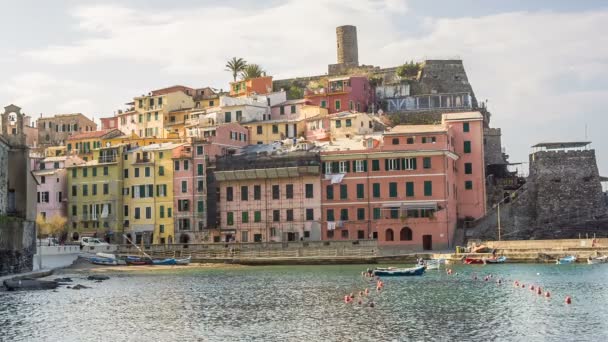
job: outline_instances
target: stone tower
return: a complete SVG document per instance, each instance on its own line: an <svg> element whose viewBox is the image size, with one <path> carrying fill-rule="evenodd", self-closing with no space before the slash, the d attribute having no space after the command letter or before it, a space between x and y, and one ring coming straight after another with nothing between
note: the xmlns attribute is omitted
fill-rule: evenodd
<svg viewBox="0 0 608 342"><path fill-rule="evenodd" d="M354 66L359 66L358 55L357 33L356 26L350 25L344 25L336 28L337 47L337 64L346 64Z"/></svg>
<svg viewBox="0 0 608 342"><path fill-rule="evenodd" d="M2 123L2 129L1 133L3 137L7 140L10 145L15 146L24 146L26 143L26 138L24 130L24 114L21 113L21 108L12 104L5 107L4 113L0 114L1 119Z"/></svg>

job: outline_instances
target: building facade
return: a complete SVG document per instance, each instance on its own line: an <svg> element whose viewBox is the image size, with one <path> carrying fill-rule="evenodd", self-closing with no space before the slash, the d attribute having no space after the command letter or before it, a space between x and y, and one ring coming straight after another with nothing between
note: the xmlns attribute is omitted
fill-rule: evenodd
<svg viewBox="0 0 608 342"><path fill-rule="evenodd" d="M347 77L328 78L326 85L322 84L321 88L307 89L304 92L304 97L312 104L319 106L323 108L327 108L330 114L347 110L361 112L366 112L374 101L374 92L367 77L359 76L351 76Z"/></svg>
<svg viewBox="0 0 608 342"><path fill-rule="evenodd" d="M279 145L269 145L252 146L242 156L229 156L218 160L215 176L219 184L219 210L220 214L219 235L215 240L227 241L252 242L315 240L321 240L321 191L319 187L319 179L320 165L318 153L303 151L294 151L278 156L267 154L262 155L258 152L274 150Z"/></svg>
<svg viewBox="0 0 608 342"><path fill-rule="evenodd" d="M38 144L44 146L51 146L64 145L69 136L84 132L97 131L97 124L79 112L74 114L59 114L52 117L42 117L37 120L38 136Z"/></svg>

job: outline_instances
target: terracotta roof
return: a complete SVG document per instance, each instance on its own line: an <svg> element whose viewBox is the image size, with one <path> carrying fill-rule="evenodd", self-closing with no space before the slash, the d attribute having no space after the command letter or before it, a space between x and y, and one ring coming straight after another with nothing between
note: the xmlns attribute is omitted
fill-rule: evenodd
<svg viewBox="0 0 608 342"><path fill-rule="evenodd" d="M108 134L113 132L114 131L118 131L118 129L109 129L105 130L95 131L85 132L81 133L70 136L67 140L77 140L84 139L101 138Z"/></svg>
<svg viewBox="0 0 608 342"><path fill-rule="evenodd" d="M185 90L190 91L190 95L192 95L195 89L188 87L180 85L177 85L169 87L155 90L151 91L152 95L154 96L167 94L172 93L177 91L181 91L185 93L187 92Z"/></svg>
<svg viewBox="0 0 608 342"><path fill-rule="evenodd" d="M394 127L389 131L384 134L417 134L428 133L443 132L447 131L447 127L440 125L399 125Z"/></svg>

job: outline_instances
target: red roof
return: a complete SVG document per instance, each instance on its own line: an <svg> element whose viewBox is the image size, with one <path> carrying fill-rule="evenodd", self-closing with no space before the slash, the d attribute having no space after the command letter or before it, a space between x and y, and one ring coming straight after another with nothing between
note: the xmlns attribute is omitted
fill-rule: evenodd
<svg viewBox="0 0 608 342"><path fill-rule="evenodd" d="M172 93L177 91L181 91L187 94L194 95L194 91L195 89L188 87L180 85L177 85L169 87L151 91L152 95L154 96L167 94Z"/></svg>
<svg viewBox="0 0 608 342"><path fill-rule="evenodd" d="M105 136L107 134L117 130L118 129L109 129L105 130L95 131L86 132L75 134L67 138L69 139L66 140L75 140L86 139L101 138Z"/></svg>

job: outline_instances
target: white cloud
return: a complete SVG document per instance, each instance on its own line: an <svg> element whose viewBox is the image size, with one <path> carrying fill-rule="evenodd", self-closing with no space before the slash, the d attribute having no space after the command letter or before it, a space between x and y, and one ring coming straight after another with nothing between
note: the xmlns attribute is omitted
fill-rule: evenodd
<svg viewBox="0 0 608 342"><path fill-rule="evenodd" d="M409 59L459 57L463 59L470 80L479 100L489 99L490 109L493 113L493 125L503 127L503 139L515 161L526 160L529 145L541 140L578 139L585 133L579 127L581 118L596 127L608 123L603 117L603 102L608 94L608 36L605 23L608 19L608 11L564 13L546 12L517 12L475 17L453 18L421 18L410 12L403 0L362 0L339 3L328 0L307 1L289 0L273 7L233 8L222 5L203 6L159 11L146 11L146 7L107 5L79 7L72 12L83 38L66 45L55 45L26 51L24 55L37 62L55 64L65 68L83 68L101 63L124 67L145 66L156 82L181 83L181 79L200 80L198 85L225 86L230 77L224 70L225 61L232 56L241 56L264 67L268 72L278 78L324 73L326 65L335 61L335 26L347 24L357 24L359 40L359 58L361 63L392 67ZM108 99L94 94L86 98L81 91L75 98L82 99L82 106L107 106ZM403 28L403 21L409 17L421 23L424 33L413 36ZM608 152L608 143L599 136L594 143L599 150ZM134 94L115 96L115 108ZM22 90L23 100L34 101L33 96ZM64 104L65 108L73 108L79 103L56 102ZM139 74L132 74L133 78L144 78ZM145 84L150 88L160 84ZM607 159L603 168L608 171Z"/></svg>

